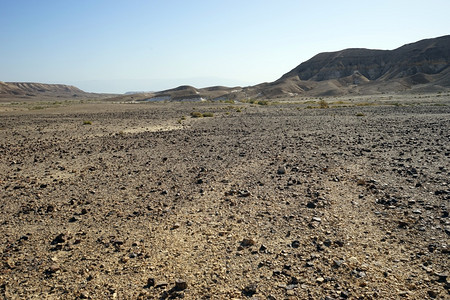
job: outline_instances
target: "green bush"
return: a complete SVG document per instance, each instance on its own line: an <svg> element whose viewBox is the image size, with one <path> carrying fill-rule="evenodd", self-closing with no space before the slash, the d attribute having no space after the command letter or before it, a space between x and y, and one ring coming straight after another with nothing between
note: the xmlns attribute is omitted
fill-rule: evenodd
<svg viewBox="0 0 450 300"><path fill-rule="evenodd" d="M203 116L203 114L199 112L192 112L191 115L192 118L202 118Z"/></svg>
<svg viewBox="0 0 450 300"><path fill-rule="evenodd" d="M92 122L90 121L83 121L83 125L92 125Z"/></svg>
<svg viewBox="0 0 450 300"><path fill-rule="evenodd" d="M327 102L325 100L321 99L318 103L320 108L322 109L329 108L329 106Z"/></svg>

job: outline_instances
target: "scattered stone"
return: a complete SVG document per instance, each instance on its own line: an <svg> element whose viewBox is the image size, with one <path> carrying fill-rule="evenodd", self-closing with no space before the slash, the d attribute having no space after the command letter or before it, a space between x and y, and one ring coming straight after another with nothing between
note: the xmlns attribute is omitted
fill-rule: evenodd
<svg viewBox="0 0 450 300"><path fill-rule="evenodd" d="M333 266L334 268L338 268L342 266L343 262L342 260L333 260Z"/></svg>
<svg viewBox="0 0 450 300"><path fill-rule="evenodd" d="M257 293L257 286L255 283L251 284L250 284L243 288L242 293L244 296L251 297L255 294Z"/></svg>
<svg viewBox="0 0 450 300"><path fill-rule="evenodd" d="M294 241L292 241L291 246L294 248L299 248L300 246L300 241L296 240Z"/></svg>
<svg viewBox="0 0 450 300"><path fill-rule="evenodd" d="M251 196L251 193L247 190L241 190L238 192L238 196L241 197L247 197Z"/></svg>
<svg viewBox="0 0 450 300"><path fill-rule="evenodd" d="M320 284L324 282L326 280L322 277L318 277L317 279L316 277L316 282Z"/></svg>
<svg viewBox="0 0 450 300"><path fill-rule="evenodd" d="M57 264L52 264L47 270L46 272L49 274L53 274L59 271L60 270L60 266Z"/></svg>
<svg viewBox="0 0 450 300"><path fill-rule="evenodd" d="M171 228L171 230L174 230L180 228L181 224L180 226L180 223L175 223Z"/></svg>
<svg viewBox="0 0 450 300"><path fill-rule="evenodd" d="M256 244L256 241L253 239L249 238L245 238L241 241L240 245L243 247L248 247L252 246Z"/></svg>
<svg viewBox="0 0 450 300"><path fill-rule="evenodd" d="M168 286L169 284L168 282L164 281L158 281L160 282L156 282L154 286L156 288L163 288Z"/></svg>
<svg viewBox="0 0 450 300"><path fill-rule="evenodd" d="M179 291L181 291L187 289L188 285L186 281L181 279L177 279L175 282L175 289Z"/></svg>
<svg viewBox="0 0 450 300"><path fill-rule="evenodd" d="M51 245L55 245L58 244L63 243L65 242L67 238L65 234L62 233L60 234L54 238L54 239L51 243Z"/></svg>
<svg viewBox="0 0 450 300"><path fill-rule="evenodd" d="M429 290L428 292L427 290L427 294L430 296L428 297L435 298L438 296L438 292L437 292L433 290Z"/></svg>
<svg viewBox="0 0 450 300"><path fill-rule="evenodd" d="M278 168L277 173L279 175L281 175L286 174L286 170L284 166L282 166Z"/></svg>
<svg viewBox="0 0 450 300"><path fill-rule="evenodd" d="M155 286L155 279L153 277L149 277L147 280L147 286L146 284L147 289L148 287L152 287Z"/></svg>
<svg viewBox="0 0 450 300"><path fill-rule="evenodd" d="M312 201L309 201L306 206L309 208L313 209L317 207L317 203Z"/></svg>

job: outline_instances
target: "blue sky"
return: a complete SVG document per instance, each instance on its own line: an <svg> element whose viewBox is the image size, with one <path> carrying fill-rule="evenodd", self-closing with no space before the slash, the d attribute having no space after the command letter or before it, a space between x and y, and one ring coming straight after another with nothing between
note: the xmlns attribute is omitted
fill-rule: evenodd
<svg viewBox="0 0 450 300"><path fill-rule="evenodd" d="M21 81L72 84L86 91L121 93L128 91L155 91L174 87L185 84L201 87L214 85L243 86L276 80L299 64L320 52L333 51L354 47L381 49L392 49L418 40L450 34L450 0L333 1L253 0L190 0L119 1L113 0L0 0L0 81Z"/></svg>

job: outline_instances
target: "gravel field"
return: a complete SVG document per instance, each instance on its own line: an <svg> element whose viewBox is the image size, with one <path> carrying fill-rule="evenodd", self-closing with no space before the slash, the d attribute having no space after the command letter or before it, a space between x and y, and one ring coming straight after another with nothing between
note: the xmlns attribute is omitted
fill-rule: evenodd
<svg viewBox="0 0 450 300"><path fill-rule="evenodd" d="M450 100L448 96L437 103L407 104L365 103L320 109L305 103L270 103L263 105L244 103L149 103L143 104L83 103L22 109L5 104L0 111L0 298L7 299L414 299L449 299L450 207ZM212 113L213 117L191 118L191 112Z"/></svg>

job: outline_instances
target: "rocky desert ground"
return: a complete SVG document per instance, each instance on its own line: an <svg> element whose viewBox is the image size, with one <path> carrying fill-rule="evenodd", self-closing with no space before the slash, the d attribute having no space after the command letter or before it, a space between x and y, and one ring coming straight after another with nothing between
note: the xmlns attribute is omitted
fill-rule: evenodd
<svg viewBox="0 0 450 300"><path fill-rule="evenodd" d="M319 99L299 99L293 102L231 103L119 103L70 101L54 103L1 103L0 109L0 299L403 299L449 299L450 207L450 94L436 94L426 96L379 96L359 98L325 99L328 108L321 109ZM193 111L210 117L192 118Z"/></svg>

